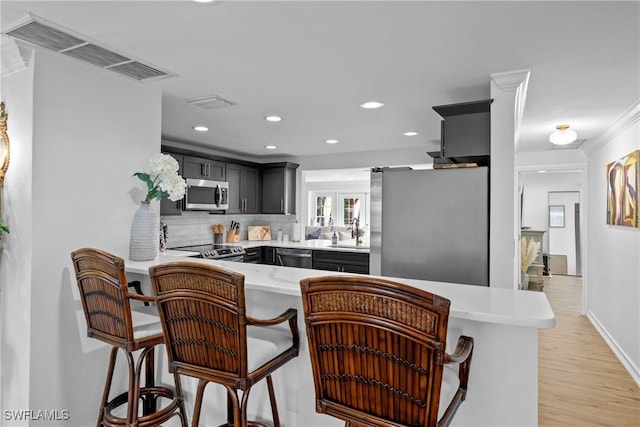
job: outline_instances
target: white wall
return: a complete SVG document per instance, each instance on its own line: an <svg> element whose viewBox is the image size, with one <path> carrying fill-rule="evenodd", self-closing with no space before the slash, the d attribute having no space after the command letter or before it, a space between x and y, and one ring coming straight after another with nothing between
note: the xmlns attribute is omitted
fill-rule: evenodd
<svg viewBox="0 0 640 427"><path fill-rule="evenodd" d="M636 103L630 110L628 117L624 118L609 132L603 142L589 151L588 188L589 205L588 212L588 257L589 261L586 265L586 277L588 281L588 301L587 314L640 386L640 228L606 225L606 205L607 201L605 167L610 162L640 148L640 103Z"/></svg>
<svg viewBox="0 0 640 427"><path fill-rule="evenodd" d="M5 182L2 194L2 216L4 223L10 228L10 233L3 236L4 247L0 261L0 397L0 409L22 409L29 408L30 346L31 302L32 242L32 155L33 66L3 77L1 81L1 98L5 103L8 116L8 134L10 142L10 164L5 177ZM0 420L0 426L3 422L4 415ZM26 425L26 423L16 423L16 425Z"/></svg>
<svg viewBox="0 0 640 427"><path fill-rule="evenodd" d="M30 354L19 354L28 361L29 371L28 384L23 376L2 381L3 395L19 391L29 396L28 406L14 407L5 406L1 409L69 410L71 419L57 423L48 421L47 425L90 425L95 423L108 357L108 347L86 336L86 326L76 287L70 252L84 246L96 246L127 258L130 227L134 212L143 196L143 186L131 175L137 171L148 170L148 159L160 149L161 116L161 93L156 89L109 73L62 56L38 49L35 54L33 92L33 139L24 141L33 151L32 191L17 194L14 190L15 180L8 181L10 204L23 206L27 211L20 212L31 231L32 253L9 266L7 274L27 268L31 270L30 280L18 284L31 292L31 310L22 330L14 331L29 340ZM3 304L10 306L24 303L10 298L9 291ZM3 347L3 374L5 369L7 352ZM28 127L31 123L25 118L21 125ZM8 321L3 310L3 322Z"/></svg>

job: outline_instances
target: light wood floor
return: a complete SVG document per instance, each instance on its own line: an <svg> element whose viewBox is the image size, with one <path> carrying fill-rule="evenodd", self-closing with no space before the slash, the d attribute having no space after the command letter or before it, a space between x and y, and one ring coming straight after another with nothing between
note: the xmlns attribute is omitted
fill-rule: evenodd
<svg viewBox="0 0 640 427"><path fill-rule="evenodd" d="M629 374L587 318L580 313L582 301L582 279L577 277L556 275L545 280L544 290L556 315L556 328L541 330L539 334L539 426L548 427L591 426L640 427L640 390Z"/></svg>

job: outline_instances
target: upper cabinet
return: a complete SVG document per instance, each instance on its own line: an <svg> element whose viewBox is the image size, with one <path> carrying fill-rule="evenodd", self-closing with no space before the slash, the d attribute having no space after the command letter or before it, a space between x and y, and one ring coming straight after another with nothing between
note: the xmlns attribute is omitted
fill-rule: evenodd
<svg viewBox="0 0 640 427"><path fill-rule="evenodd" d="M296 172L298 164L287 162L261 164L239 160L235 164L232 158L210 158L199 156L197 152L177 149L178 153L173 152L171 147L164 146L162 151L177 159L180 166L180 174L185 178L202 179L216 181L226 181L229 185L227 214L295 214ZM161 215L178 215L182 213L182 200L175 202L167 200L161 200Z"/></svg>
<svg viewBox="0 0 640 427"><path fill-rule="evenodd" d="M217 181L225 181L226 176L225 171L225 163L220 161L197 157L188 156L184 156L183 165L183 177L186 178L203 179Z"/></svg>
<svg viewBox="0 0 640 427"><path fill-rule="evenodd" d="M230 163L226 163L226 178L229 185L229 191L228 196L229 206L227 213L237 214L240 213L259 213L260 191L260 173L258 168Z"/></svg>
<svg viewBox="0 0 640 427"><path fill-rule="evenodd" d="M296 170L299 165L294 163L286 162L262 165L262 213L269 214L295 214Z"/></svg>
<svg viewBox="0 0 640 427"><path fill-rule="evenodd" d="M491 153L491 136L490 107L493 100L486 100L439 106L432 107L443 119L441 123L441 148L439 156L444 159L457 163L487 159Z"/></svg>
<svg viewBox="0 0 640 427"><path fill-rule="evenodd" d="M161 199L160 204L160 215L182 215L182 207L183 199L176 201L171 201L166 196ZM169 153L163 153L169 155L176 159L179 165L178 175L182 175L183 165L183 160L184 156L179 154Z"/></svg>

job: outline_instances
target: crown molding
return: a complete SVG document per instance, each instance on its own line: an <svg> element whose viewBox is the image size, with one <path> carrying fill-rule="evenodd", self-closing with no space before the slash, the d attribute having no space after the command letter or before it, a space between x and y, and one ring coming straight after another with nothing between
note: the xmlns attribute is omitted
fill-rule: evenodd
<svg viewBox="0 0 640 427"><path fill-rule="evenodd" d="M504 92L511 92L516 91L523 83L527 86L530 74L530 70L526 69L497 73L493 73L490 75L491 79L495 84L498 88Z"/></svg>
<svg viewBox="0 0 640 427"><path fill-rule="evenodd" d="M602 132L594 138L587 141L580 148L587 154L591 154L604 146L630 127L640 122L640 100L638 100L633 104L618 117Z"/></svg>
<svg viewBox="0 0 640 427"><path fill-rule="evenodd" d="M31 61L33 48L23 43L19 43L12 39L6 36L2 36L1 45L0 77L4 77L27 68Z"/></svg>

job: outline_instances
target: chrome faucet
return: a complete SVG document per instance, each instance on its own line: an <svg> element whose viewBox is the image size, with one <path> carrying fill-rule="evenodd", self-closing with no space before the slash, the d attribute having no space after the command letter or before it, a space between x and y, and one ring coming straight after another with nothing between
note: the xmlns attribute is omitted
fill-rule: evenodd
<svg viewBox="0 0 640 427"><path fill-rule="evenodd" d="M352 231L352 239L354 236L354 230L355 232L356 245L360 245L362 244L362 240L360 236L359 223L359 218L354 218L352 224L353 224Z"/></svg>

